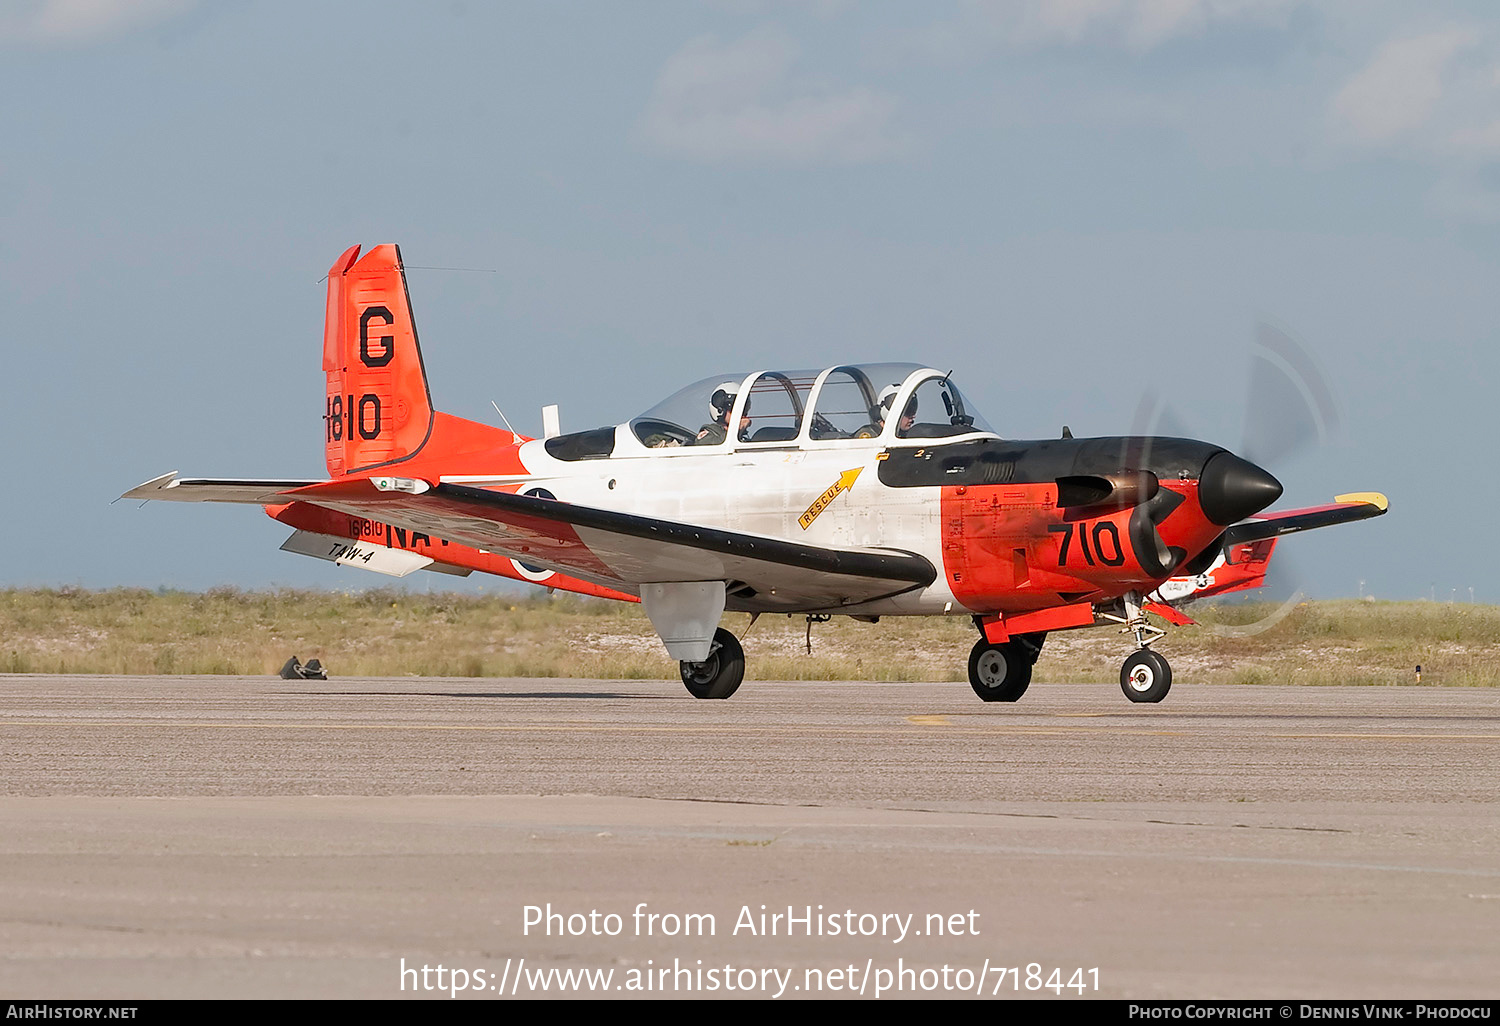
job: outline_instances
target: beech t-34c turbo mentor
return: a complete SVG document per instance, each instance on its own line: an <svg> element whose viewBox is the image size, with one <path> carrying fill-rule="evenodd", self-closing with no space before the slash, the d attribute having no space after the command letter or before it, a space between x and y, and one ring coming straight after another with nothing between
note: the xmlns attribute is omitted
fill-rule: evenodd
<svg viewBox="0 0 1500 1026"><path fill-rule="evenodd" d="M1217 445L1177 437L1107 437L1014 441L997 436L945 372L908 363L844 365L820 370L715 374L672 395L626 424L535 439L433 410L398 248L383 244L360 257L357 245L344 253L329 272L323 362L327 380L324 436L328 481L203 479L166 474L125 493L132 498L257 504L295 531L282 549L399 576L419 568L466 575L475 570L590 595L640 601L694 697L728 698L744 678L744 649L719 620L727 611L850 616L871 622L892 615L970 615L981 634L969 658L969 680L982 700L1009 702L1022 697L1047 633L1111 622L1133 635L1138 649L1123 662L1121 688L1132 702L1159 702L1170 688L1170 666L1150 645L1165 633L1146 618L1149 610L1176 624L1193 622L1173 607L1185 599L1261 585L1274 540L1287 533L1380 515L1388 503L1376 492L1342 496L1330 505L1263 515L1283 490L1271 474Z"/></svg>

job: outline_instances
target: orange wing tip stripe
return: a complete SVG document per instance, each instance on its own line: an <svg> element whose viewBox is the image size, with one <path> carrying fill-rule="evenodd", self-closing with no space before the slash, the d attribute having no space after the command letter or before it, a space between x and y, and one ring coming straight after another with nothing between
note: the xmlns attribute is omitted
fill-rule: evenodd
<svg viewBox="0 0 1500 1026"><path fill-rule="evenodd" d="M1383 493L1375 492L1359 492L1357 493L1349 493L1335 496L1335 502L1342 504L1365 504L1374 506L1384 513L1389 509L1389 500Z"/></svg>

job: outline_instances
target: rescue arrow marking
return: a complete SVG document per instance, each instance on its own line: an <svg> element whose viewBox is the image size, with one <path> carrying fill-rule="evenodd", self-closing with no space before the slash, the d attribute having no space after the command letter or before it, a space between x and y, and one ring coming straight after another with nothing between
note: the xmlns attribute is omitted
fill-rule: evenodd
<svg viewBox="0 0 1500 1026"><path fill-rule="evenodd" d="M807 529L823 510L842 492L850 490L863 468L859 467L842 472L837 481L822 493L799 518L799 524L803 530Z"/></svg>

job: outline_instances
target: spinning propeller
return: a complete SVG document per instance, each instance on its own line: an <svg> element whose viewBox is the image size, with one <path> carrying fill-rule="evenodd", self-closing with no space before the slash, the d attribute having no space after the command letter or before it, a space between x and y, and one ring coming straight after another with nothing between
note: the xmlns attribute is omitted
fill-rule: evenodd
<svg viewBox="0 0 1500 1026"><path fill-rule="evenodd" d="M1337 404L1327 379L1309 353L1282 329L1260 321L1249 354L1241 443L1232 449L1236 464L1271 470L1328 441L1337 433L1340 421ZM1234 625L1204 624L1212 633L1230 636L1246 636L1261 633L1281 620L1305 598L1298 576L1284 558L1276 560L1264 586L1252 593L1270 609L1252 622ZM1153 437L1205 437L1184 427L1166 400L1151 387L1142 396L1133 421L1132 434ZM1177 573L1200 580L1233 545L1222 545L1184 563ZM1235 487L1270 487L1244 470ZM1209 484L1206 473L1200 488ZM1225 462L1223 455L1213 462Z"/></svg>

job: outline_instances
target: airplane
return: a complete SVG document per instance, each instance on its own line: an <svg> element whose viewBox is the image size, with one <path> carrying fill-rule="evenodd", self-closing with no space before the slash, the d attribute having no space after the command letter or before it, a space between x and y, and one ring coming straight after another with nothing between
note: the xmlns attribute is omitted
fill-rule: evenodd
<svg viewBox="0 0 1500 1026"><path fill-rule="evenodd" d="M399 249L391 244L345 250L329 271L322 364L327 386L323 419L327 480L156 477L125 493L129 498L254 504L293 530L282 549L399 577L419 569L463 575L477 571L592 596L640 603L692 696L727 700L744 679L745 654L737 636L719 624L725 612L805 614L811 624L838 614L873 623L887 616L969 616L980 634L967 660L971 688L985 702L1015 702L1030 685L1033 666L1050 632L1114 623L1136 643L1119 673L1123 694L1134 703L1159 703L1171 689L1171 667L1151 645L1166 634L1146 613L1178 625L1193 622L1177 607L1192 599L1261 585L1275 540L1286 534L1383 515L1389 502L1375 492L1341 495L1328 504L1265 514L1283 490L1271 473L1218 445L1186 438L1134 436L1011 440L994 432L947 372L918 364L865 363L806 370L761 369L714 374L679 390L623 424L560 434L555 409L544 410L544 438L534 438L437 411L431 400Z"/></svg>

